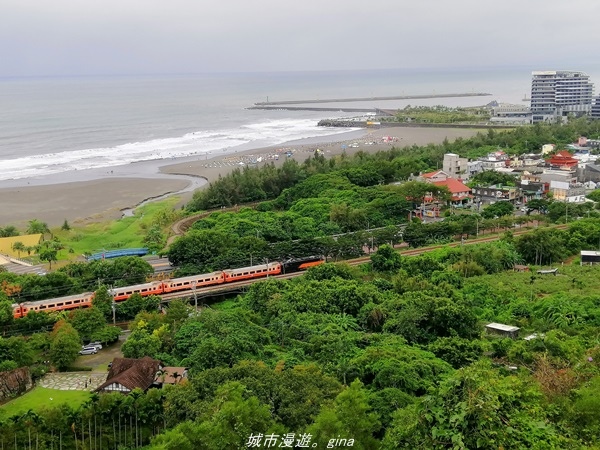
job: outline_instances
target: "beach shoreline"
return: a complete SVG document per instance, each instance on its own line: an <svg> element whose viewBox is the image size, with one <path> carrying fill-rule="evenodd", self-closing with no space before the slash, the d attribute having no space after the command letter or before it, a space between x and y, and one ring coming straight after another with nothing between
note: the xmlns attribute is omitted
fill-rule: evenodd
<svg viewBox="0 0 600 450"><path fill-rule="evenodd" d="M327 158L344 152L350 155L359 151L374 152L417 145L438 144L447 139L451 141L459 137L468 138L481 130L441 128L423 128L415 127L353 130L345 133L316 138L308 138L275 146L215 152L170 160L149 160L111 168L97 169L60 174L37 179L9 180L0 183L0 196L3 206L0 210L0 227L11 225L23 228L29 220L36 219L46 222L50 227L59 226L66 220L75 225L117 219L144 202L175 195L181 198L178 207L189 201L195 190L238 168L248 165L256 167L273 162L279 164L289 158L302 162L312 155L318 147Z"/></svg>

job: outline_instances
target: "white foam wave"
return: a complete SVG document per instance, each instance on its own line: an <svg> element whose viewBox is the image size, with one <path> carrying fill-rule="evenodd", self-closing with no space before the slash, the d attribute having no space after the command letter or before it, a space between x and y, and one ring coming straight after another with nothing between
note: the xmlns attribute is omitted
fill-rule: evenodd
<svg viewBox="0 0 600 450"><path fill-rule="evenodd" d="M242 126L236 129L199 131L172 138L156 139L143 142L134 142L106 148L95 148L35 155L11 159L0 160L0 180L18 179L43 176L70 171L110 167L148 160L171 159L196 155L200 155L217 150L229 150L242 145L248 147L255 143L256 147L278 145L288 141L343 133L354 130L349 128L336 128L318 127L315 120L306 119L302 120L280 119Z"/></svg>

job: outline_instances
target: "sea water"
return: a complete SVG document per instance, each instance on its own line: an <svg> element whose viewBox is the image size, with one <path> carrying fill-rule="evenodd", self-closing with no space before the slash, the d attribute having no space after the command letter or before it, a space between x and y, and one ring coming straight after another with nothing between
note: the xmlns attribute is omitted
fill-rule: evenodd
<svg viewBox="0 0 600 450"><path fill-rule="evenodd" d="M454 93L487 92L493 96L401 101L368 101L339 104L318 104L310 106L377 108L400 108L408 105L477 106L494 100L519 104L529 90L530 69L512 69L480 70L384 70L266 73L56 78L16 78L0 79L0 181L44 177L89 169L108 168L149 160L169 160L196 155L200 157L243 149L274 146L305 138L324 139L349 130L317 127L320 119L346 117L349 113L333 112L246 109L257 102L312 99L353 98Z"/></svg>

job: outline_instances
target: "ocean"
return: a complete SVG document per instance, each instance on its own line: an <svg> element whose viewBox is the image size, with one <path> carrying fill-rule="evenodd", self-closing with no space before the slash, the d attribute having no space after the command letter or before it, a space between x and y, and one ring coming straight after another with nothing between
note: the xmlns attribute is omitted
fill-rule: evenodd
<svg viewBox="0 0 600 450"><path fill-rule="evenodd" d="M58 175L67 180L70 173L90 169L110 168L148 160L170 160L192 156L207 157L226 152L278 145L305 139L331 139L332 135L349 131L316 126L320 119L347 117L350 113L246 109L257 102L314 99L372 97L469 92L489 92L492 96L425 100L363 102L343 105L358 107L396 108L413 105L477 106L493 101L520 103L530 89L530 69L507 68L483 70L379 70L315 72L264 73L56 78L0 78L0 188L6 180L39 180Z"/></svg>

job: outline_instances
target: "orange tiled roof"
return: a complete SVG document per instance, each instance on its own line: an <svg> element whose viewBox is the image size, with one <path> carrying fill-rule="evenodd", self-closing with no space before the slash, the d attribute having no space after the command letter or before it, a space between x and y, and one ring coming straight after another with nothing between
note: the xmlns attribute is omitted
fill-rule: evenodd
<svg viewBox="0 0 600 450"><path fill-rule="evenodd" d="M470 194L471 189L460 181L459 179L449 178L444 181L439 181L432 183L439 187L446 186L452 194L456 194L464 192L469 192Z"/></svg>

